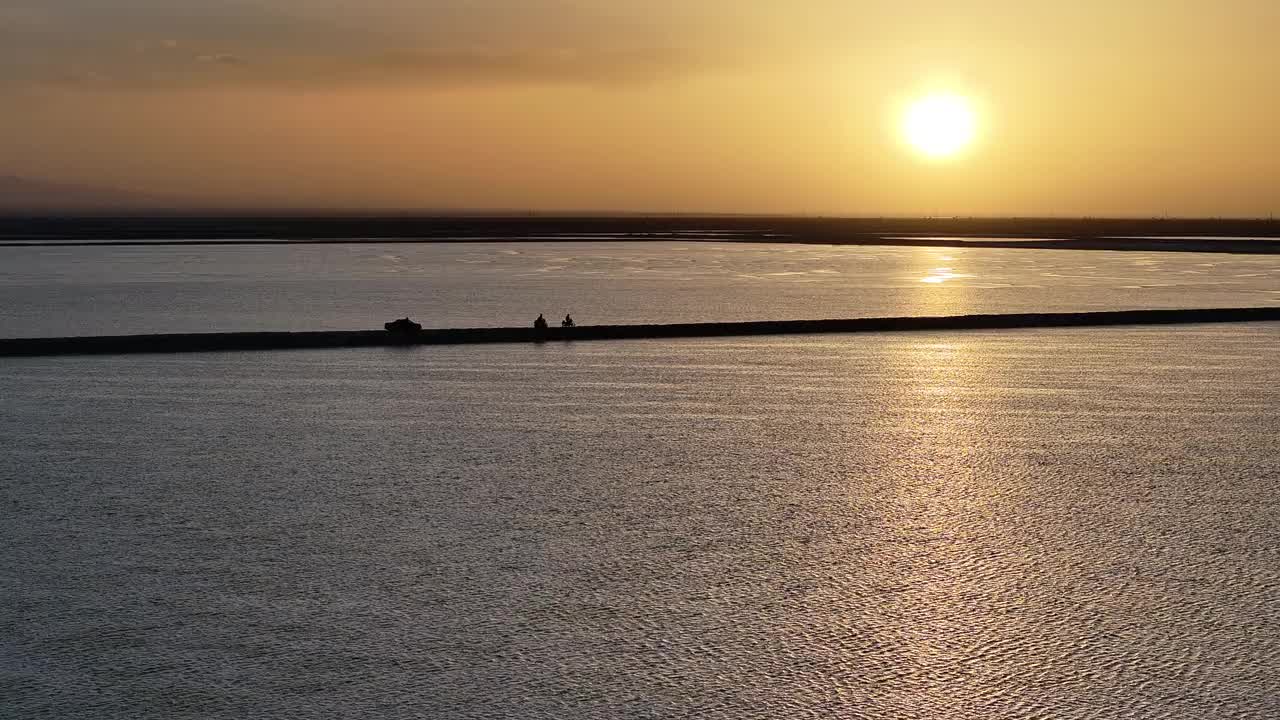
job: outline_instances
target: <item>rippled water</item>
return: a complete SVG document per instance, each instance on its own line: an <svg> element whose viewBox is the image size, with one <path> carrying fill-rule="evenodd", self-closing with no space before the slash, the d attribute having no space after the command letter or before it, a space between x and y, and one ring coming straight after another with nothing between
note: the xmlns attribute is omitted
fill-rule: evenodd
<svg viewBox="0 0 1280 720"><path fill-rule="evenodd" d="M805 338L13 360L0 363L0 519L0 716L19 718L1186 718L1272 718L1280 714L1280 461L1274 447L1280 424L1279 326L897 334Z"/></svg>
<svg viewBox="0 0 1280 720"><path fill-rule="evenodd" d="M958 248L849 247L755 244L653 242L410 245L121 247L0 247L0 337L123 334L158 332L380 328L386 320L410 315L433 327L527 325L540 312L554 318L571 311L580 324L808 319L878 316L1272 305L1280 301L1280 256Z"/></svg>

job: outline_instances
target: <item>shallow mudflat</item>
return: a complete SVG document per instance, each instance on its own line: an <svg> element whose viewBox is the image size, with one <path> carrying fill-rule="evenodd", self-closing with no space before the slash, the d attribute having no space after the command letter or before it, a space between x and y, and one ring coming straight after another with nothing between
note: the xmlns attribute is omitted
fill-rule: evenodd
<svg viewBox="0 0 1280 720"><path fill-rule="evenodd" d="M4 360L0 371L4 605L0 612L1 715L32 718L539 717L554 718L1269 718L1280 690L1280 457L1280 370L1273 361L1278 329L1267 324L1212 327L1079 329L268 353Z"/></svg>

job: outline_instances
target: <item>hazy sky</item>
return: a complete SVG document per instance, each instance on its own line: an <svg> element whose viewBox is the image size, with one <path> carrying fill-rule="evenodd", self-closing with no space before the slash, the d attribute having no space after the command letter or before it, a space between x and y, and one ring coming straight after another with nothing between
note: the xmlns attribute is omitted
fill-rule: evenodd
<svg viewBox="0 0 1280 720"><path fill-rule="evenodd" d="M0 172L233 202L291 205L651 210L865 214L1090 214L1268 215L1280 207L1280 0L453 0L0 0ZM937 88L962 93L979 107L979 142L960 158L927 161L901 143L897 125L905 102Z"/></svg>

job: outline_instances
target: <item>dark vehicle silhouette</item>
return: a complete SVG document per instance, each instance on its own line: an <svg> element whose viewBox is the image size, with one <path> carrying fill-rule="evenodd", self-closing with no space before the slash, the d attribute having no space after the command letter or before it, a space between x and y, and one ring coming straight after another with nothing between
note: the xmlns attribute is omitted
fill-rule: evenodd
<svg viewBox="0 0 1280 720"><path fill-rule="evenodd" d="M416 333L422 331L422 325L413 321L406 317L390 322L384 324L384 328L389 332L396 333Z"/></svg>

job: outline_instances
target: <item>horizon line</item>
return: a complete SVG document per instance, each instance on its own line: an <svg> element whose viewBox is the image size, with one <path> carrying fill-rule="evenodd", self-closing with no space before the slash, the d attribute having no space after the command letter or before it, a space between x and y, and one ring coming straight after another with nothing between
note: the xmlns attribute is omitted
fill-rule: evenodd
<svg viewBox="0 0 1280 720"><path fill-rule="evenodd" d="M165 217L215 218L222 217L273 218L314 218L391 217L427 219L468 218L624 219L629 218L719 218L813 220L864 220L959 221L972 220L1005 221L1065 220L1078 221L1219 222L1280 222L1278 214L1250 215L1102 214L1050 213L1012 214L965 213L949 214L792 212L746 212L708 211L481 208L350 207L338 208L303 205L259 206L211 205L182 207L125 206L117 207L79 206L55 207L0 207L0 219L160 218Z"/></svg>

